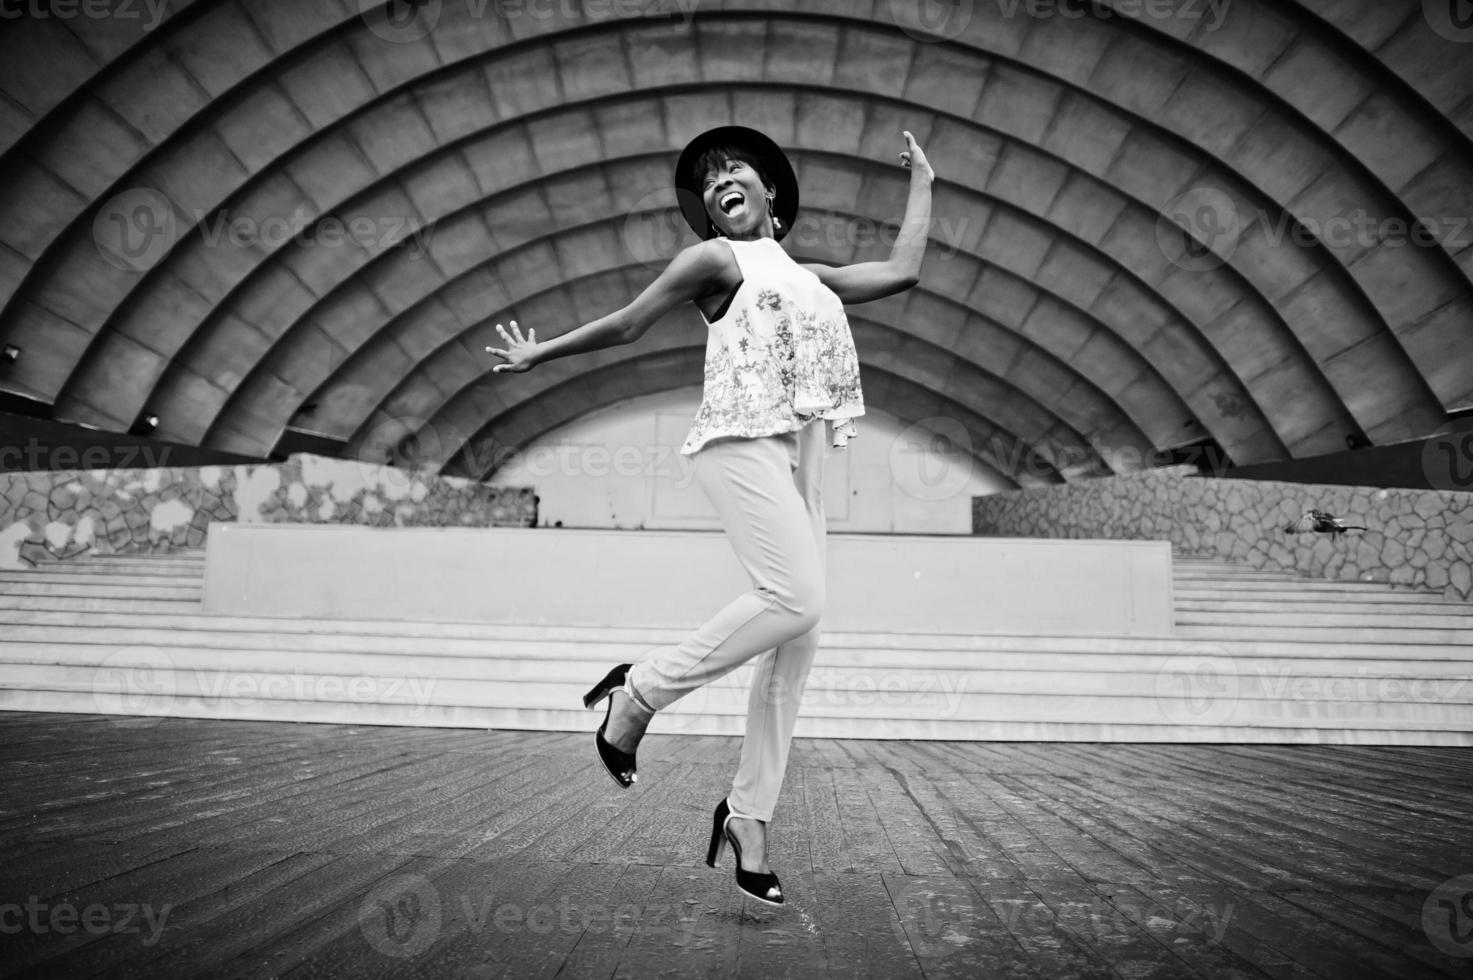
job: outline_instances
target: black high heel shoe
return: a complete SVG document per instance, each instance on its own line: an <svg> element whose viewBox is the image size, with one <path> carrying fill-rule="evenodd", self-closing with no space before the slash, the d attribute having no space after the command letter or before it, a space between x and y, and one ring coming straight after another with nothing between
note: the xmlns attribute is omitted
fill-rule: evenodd
<svg viewBox="0 0 1473 980"><path fill-rule="evenodd" d="M756 819L730 810L727 800L723 799L714 812L712 834L706 861L708 867L715 868L723 842L730 842L736 863L736 881L739 888L744 894L766 904L777 906L784 905L784 900L779 880L775 874L746 871L741 866L741 849L736 837L729 831L728 824L732 818Z"/></svg>
<svg viewBox="0 0 1473 980"><path fill-rule="evenodd" d="M608 698L605 720L596 733L595 740L598 755L607 772L621 787L627 788L637 781L636 754L622 751L607 741L604 735L612 709L612 695L615 691L626 687L627 675L633 664L621 664L611 670L608 675L585 696L583 701L586 708L591 708L601 699Z"/></svg>

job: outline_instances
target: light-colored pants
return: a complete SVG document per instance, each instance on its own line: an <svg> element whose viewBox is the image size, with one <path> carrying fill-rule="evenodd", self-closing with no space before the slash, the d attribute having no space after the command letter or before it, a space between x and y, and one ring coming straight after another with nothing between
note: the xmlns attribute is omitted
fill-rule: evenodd
<svg viewBox="0 0 1473 980"><path fill-rule="evenodd" d="M677 646L654 650L633 667L630 676L634 690L649 707L662 710L693 690L757 657L740 760L728 800L732 811L770 821L782 785L792 734L805 683L819 642L819 622L825 603L825 520L822 495L827 423L816 419L797 432L752 439L722 439L709 443L694 455L695 478L716 509L734 551L753 583L753 590L736 598Z"/></svg>

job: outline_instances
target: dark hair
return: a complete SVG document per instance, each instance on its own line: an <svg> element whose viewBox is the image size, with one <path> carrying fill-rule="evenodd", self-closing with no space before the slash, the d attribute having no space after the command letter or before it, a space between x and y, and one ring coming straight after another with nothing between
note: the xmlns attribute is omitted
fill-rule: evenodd
<svg viewBox="0 0 1473 980"><path fill-rule="evenodd" d="M730 161L740 161L753 168L764 186L772 186L761 163L754 154L743 148L735 146L713 146L702 153L695 163L693 170L696 188L703 188L706 176L710 173L720 169Z"/></svg>

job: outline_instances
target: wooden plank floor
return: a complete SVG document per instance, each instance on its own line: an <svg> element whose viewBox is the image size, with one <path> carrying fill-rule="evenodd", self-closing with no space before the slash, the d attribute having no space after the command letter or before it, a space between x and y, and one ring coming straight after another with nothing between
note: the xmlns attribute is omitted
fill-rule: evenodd
<svg viewBox="0 0 1473 980"><path fill-rule="evenodd" d="M652 736L641 750L641 783L621 792L595 763L589 735L0 713L0 807L0 975L15 977L800 977L1470 977L1473 967L1473 749L1051 744L799 740L774 824L772 861L790 898L781 910L742 901L729 875L703 867L708 817L730 777L738 745L735 738Z"/></svg>

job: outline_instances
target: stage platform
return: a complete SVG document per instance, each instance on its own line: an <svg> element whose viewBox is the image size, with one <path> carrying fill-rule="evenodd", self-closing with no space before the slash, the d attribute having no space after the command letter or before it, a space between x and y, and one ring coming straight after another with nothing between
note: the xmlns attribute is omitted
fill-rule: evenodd
<svg viewBox="0 0 1473 980"><path fill-rule="evenodd" d="M1441 747L1114 745L798 739L774 826L772 858L791 900L779 910L742 900L727 871L704 868L704 834L736 760L737 739L717 736L651 736L641 751L641 783L621 792L594 761L589 733L484 731L0 712L0 759L4 772L0 898L7 977L140 977L735 977L1286 978L1467 977L1473 947L1459 910L1473 891L1473 750Z"/></svg>
<svg viewBox="0 0 1473 980"><path fill-rule="evenodd" d="M389 528L335 525L211 523L206 552L203 609L210 614L313 619L483 623L556 627L696 629L715 611L753 587L723 534L710 532L489 528ZM826 545L828 599L823 618L825 629L847 632L1010 634L1047 632L1053 635L1147 637L1172 635L1172 555L1166 541L1071 540L830 533Z"/></svg>

